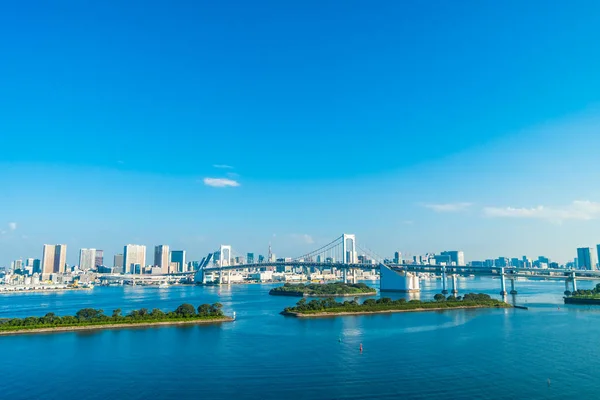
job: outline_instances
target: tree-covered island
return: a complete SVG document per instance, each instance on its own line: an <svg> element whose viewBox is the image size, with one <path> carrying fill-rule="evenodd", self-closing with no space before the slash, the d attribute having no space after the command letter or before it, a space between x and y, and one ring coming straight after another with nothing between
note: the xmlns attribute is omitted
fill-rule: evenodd
<svg viewBox="0 0 600 400"><path fill-rule="evenodd" d="M419 311L431 311L453 309L478 308L507 308L511 307L508 303L493 299L488 294L479 294L469 293L462 297L448 296L447 298L441 294L436 294L433 301L408 300L404 299L393 300L386 297L378 299L368 299L359 304L358 297L351 301L338 302L331 298L323 299L315 299L307 302L306 299L301 299L296 306L286 308L281 314L299 317L310 317L344 315L398 312Z"/></svg>
<svg viewBox="0 0 600 400"><path fill-rule="evenodd" d="M29 332L46 332L99 329L113 329L134 326L168 325L212 323L232 321L233 319L224 315L221 303L203 304L196 308L191 304L186 303L179 306L173 311L165 312L157 308L150 311L145 308L134 310L123 316L121 309L113 310L112 315L106 315L102 309L86 308L80 310L73 316L59 316L53 313L47 313L44 317L8 318L0 319L0 335Z"/></svg>
<svg viewBox="0 0 600 400"><path fill-rule="evenodd" d="M270 290L269 294L272 295L292 296L303 297L327 297L364 296L375 295L376 291L374 288L370 287L363 283L353 284L347 284L340 282L334 282L336 283L318 284L293 284L287 283L280 287Z"/></svg>
<svg viewBox="0 0 600 400"><path fill-rule="evenodd" d="M579 304L594 305L592 304L600 305L600 284L597 284L594 289L588 290L584 290L580 289L573 292L564 292L568 295L564 299L564 304Z"/></svg>

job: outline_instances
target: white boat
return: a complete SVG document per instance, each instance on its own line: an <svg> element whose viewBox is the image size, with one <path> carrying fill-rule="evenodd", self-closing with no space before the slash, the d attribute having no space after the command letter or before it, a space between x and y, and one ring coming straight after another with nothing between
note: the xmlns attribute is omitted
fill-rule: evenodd
<svg viewBox="0 0 600 400"><path fill-rule="evenodd" d="M159 287L160 288L168 288L170 285L168 283L164 282L160 284Z"/></svg>

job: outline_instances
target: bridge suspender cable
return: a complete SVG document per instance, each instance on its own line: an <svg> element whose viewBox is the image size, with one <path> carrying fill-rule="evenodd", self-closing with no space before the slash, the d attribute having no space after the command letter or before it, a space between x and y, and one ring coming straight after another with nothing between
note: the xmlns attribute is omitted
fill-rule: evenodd
<svg viewBox="0 0 600 400"><path fill-rule="evenodd" d="M302 258L306 258L320 253L323 253L339 245L341 245L341 243L336 243L344 236L340 236L329 243L316 250L310 252L306 254L299 257L294 258L293 260L297 260ZM335 244L335 246L331 246L334 245Z"/></svg>

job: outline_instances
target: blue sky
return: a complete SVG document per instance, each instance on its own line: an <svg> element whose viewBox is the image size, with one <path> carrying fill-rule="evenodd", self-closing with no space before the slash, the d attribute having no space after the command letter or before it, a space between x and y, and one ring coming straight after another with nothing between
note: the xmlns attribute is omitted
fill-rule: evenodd
<svg viewBox="0 0 600 400"><path fill-rule="evenodd" d="M198 258L227 242L238 253L266 253L269 241L278 255L299 255L344 233L356 233L359 242L383 255L397 250L411 254L462 248L468 260L499 256L546 255L563 262L575 256L575 247L599 244L600 190L596 184L600 169L596 160L600 143L600 58L598 54L600 4L594 1L558 2L536 1L389 2L333 1L282 2L257 0L209 2L103 1L12 2L0 14L1 55L0 122L0 266L18 257L41 257L42 243L68 243L68 263L76 263L79 247L103 248L110 259L125 243L166 244L187 250L191 258Z"/></svg>

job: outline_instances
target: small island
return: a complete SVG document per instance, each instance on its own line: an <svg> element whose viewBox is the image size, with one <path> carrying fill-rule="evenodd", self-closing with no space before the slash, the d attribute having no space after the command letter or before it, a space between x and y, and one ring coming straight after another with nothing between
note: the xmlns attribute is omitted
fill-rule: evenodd
<svg viewBox="0 0 600 400"><path fill-rule="evenodd" d="M573 304L596 305L600 305L600 284L597 284L596 287L590 290L577 290L573 292L564 292L567 296L563 298L565 304Z"/></svg>
<svg viewBox="0 0 600 400"><path fill-rule="evenodd" d="M104 314L103 309L85 308L80 310L73 316L60 316L48 312L44 317L8 318L0 319L0 335L8 335L25 333L57 332L83 330L108 329L118 329L130 327L142 327L153 326L216 323L233 321L233 318L225 316L220 303L208 304L202 304L196 308L191 304L186 303L179 306L174 311L166 312L156 308L150 311L145 308L134 310L123 316L121 309L114 310L110 316Z"/></svg>
<svg viewBox="0 0 600 400"><path fill-rule="evenodd" d="M301 297L324 297L367 296L376 295L376 290L363 283L353 284L347 284L340 282L334 282L336 283L318 284L293 284L287 283L283 286L272 289L269 293L271 295L292 296Z"/></svg>
<svg viewBox="0 0 600 400"><path fill-rule="evenodd" d="M460 297L450 296L446 297L441 294L436 294L433 301L409 300L403 299L393 300L386 297L378 299L367 299L361 305L356 297L353 301L337 302L333 299L313 300L307 302L305 298L300 300L295 307L288 307L280 314L297 317L320 317L370 314L404 312L435 311L454 309L497 308L508 308L512 306L502 301L492 299L488 294L478 294L470 293Z"/></svg>

